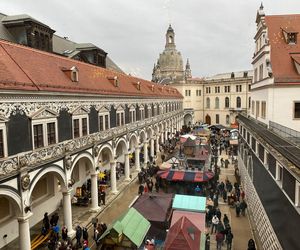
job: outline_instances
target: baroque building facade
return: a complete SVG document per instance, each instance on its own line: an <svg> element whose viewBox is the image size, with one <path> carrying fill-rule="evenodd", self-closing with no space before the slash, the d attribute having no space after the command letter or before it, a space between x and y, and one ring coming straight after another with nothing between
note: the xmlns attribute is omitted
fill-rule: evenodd
<svg viewBox="0 0 300 250"><path fill-rule="evenodd" d="M152 76L152 81L163 84L174 86L184 96L183 105L185 116L184 120L186 125L200 122L210 124L221 124L227 127L235 124L237 115L241 112L248 112L251 100L250 93L253 72L249 70L247 71L226 73L204 78L192 77L191 67L188 59L184 70L182 56L177 50L175 44L175 33L173 29L170 25L166 33L166 41L165 50L160 54L156 64L154 66Z"/></svg>
<svg viewBox="0 0 300 250"><path fill-rule="evenodd" d="M0 113L0 202L1 206L0 217L0 249L18 237L20 249L30 249L30 228L41 220L45 212L52 213L62 204L64 219L63 224L67 226L70 236L74 234L72 227L72 212L71 199L76 189L89 179L91 180L91 211L98 211L98 194L97 175L106 168L110 173L111 192L117 193L116 163L121 161L125 166L125 180L130 180L131 171L139 171L141 167L140 152L144 153L144 164L159 151L159 145L172 136L183 125L183 113L182 96L174 87L161 85L74 59L2 40L0 40L0 86L1 90ZM129 153L135 154L135 168L129 169Z"/></svg>
<svg viewBox="0 0 300 250"><path fill-rule="evenodd" d="M298 229L300 222L300 151L299 147L300 137L300 72L299 68L300 48L299 42L300 22L300 15L265 15L262 4L257 13L256 20L255 51L253 57L254 76L251 91L251 110L250 115L239 115L239 124L240 139L239 148L239 168L248 202L248 208L263 249L279 249L290 250L299 248L299 239Z"/></svg>

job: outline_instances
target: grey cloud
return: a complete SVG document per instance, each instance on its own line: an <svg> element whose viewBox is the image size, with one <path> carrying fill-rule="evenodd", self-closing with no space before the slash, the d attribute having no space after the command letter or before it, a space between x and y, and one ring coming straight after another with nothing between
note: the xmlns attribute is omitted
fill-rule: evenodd
<svg viewBox="0 0 300 250"><path fill-rule="evenodd" d="M166 30L170 20L175 31L177 48L182 54L184 61L189 58L194 76L206 76L218 73L247 69L251 69L251 59L254 48L255 20L256 12L262 0L183 0L64 0L38 0L11 0L9 1L0 1L0 12L11 15L25 13L47 24L55 30L58 35L65 36L77 42L90 42L95 44L107 51L113 60L129 73L134 73L146 79L151 79L153 65L164 48ZM263 0L266 14L300 13L299 0Z"/></svg>

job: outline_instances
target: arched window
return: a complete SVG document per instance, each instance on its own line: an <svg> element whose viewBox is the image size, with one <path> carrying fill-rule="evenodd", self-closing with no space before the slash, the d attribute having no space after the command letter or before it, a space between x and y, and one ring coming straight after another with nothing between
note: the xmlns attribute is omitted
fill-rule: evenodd
<svg viewBox="0 0 300 250"><path fill-rule="evenodd" d="M208 96L206 99L206 108L210 108L210 98Z"/></svg>
<svg viewBox="0 0 300 250"><path fill-rule="evenodd" d="M229 108L229 97L226 97L225 100L225 108Z"/></svg>
<svg viewBox="0 0 300 250"><path fill-rule="evenodd" d="M237 108L241 108L241 99L242 98L238 97L236 99L236 106Z"/></svg>
<svg viewBox="0 0 300 250"><path fill-rule="evenodd" d="M227 125L230 124L230 116L228 115L226 115L226 123Z"/></svg>
<svg viewBox="0 0 300 250"><path fill-rule="evenodd" d="M219 109L219 98L217 96L215 99L215 108L218 109Z"/></svg>

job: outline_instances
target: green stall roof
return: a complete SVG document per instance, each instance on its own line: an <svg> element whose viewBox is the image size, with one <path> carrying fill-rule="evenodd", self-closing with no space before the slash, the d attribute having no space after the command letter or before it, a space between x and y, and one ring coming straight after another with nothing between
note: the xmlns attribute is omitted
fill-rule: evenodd
<svg viewBox="0 0 300 250"><path fill-rule="evenodd" d="M173 209L189 211L198 212L205 212L206 204L206 197L194 196L186 195L182 195L176 194L174 199L172 207Z"/></svg>
<svg viewBox="0 0 300 250"><path fill-rule="evenodd" d="M141 245L151 225L149 221L142 216L135 208L130 208L124 215L119 218L111 225L108 228L102 235L100 238L101 239L105 237L109 234L111 230L114 230L120 234L122 233L132 242L138 247Z"/></svg>

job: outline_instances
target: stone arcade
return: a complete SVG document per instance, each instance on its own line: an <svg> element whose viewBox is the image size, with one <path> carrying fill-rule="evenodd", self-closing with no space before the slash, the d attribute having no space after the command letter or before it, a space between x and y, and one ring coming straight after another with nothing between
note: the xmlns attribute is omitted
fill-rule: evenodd
<svg viewBox="0 0 300 250"><path fill-rule="evenodd" d="M139 171L141 167L140 151L144 152L145 162L159 150L159 145L173 135L183 125L182 96L175 88L160 85L96 66L57 55L4 41L0 41L0 86L1 90L0 115L0 200L1 207L0 218L0 249L19 236L20 249L30 249L30 228L41 220L45 212L52 213L62 204L64 213L64 224L68 227L70 236L74 233L72 229L72 215L71 198L76 188L82 185L87 179L91 179L91 211L98 211L98 199L97 174L104 169L109 169L111 176L111 191L117 194L116 164L119 160L125 164L125 179L130 180L129 154L135 151L135 167L133 171Z"/></svg>

